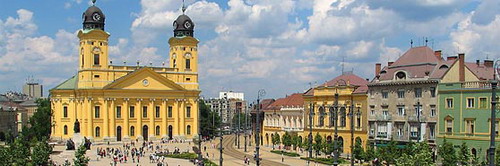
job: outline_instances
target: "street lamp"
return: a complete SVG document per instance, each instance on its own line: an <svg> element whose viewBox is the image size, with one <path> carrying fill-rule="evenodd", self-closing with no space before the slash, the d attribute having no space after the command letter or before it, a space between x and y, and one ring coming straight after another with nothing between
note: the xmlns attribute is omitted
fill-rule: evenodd
<svg viewBox="0 0 500 166"><path fill-rule="evenodd" d="M220 122L219 129L220 143L219 152L220 150L220 155L219 166L223 166L223 144L222 146L223 142L223 138L222 127L222 122ZM222 117L222 110L219 111L220 117Z"/></svg>
<svg viewBox="0 0 500 166"><path fill-rule="evenodd" d="M203 99L201 96L198 100L198 137L199 135L198 140L198 151L199 149L198 160L200 162L202 162L202 153L201 148L202 150L201 145L202 140L201 125L201 119L200 117L201 113L201 109L200 107L203 100Z"/></svg>
<svg viewBox="0 0 500 166"><path fill-rule="evenodd" d="M416 110L417 114L417 120L418 124L417 129L418 127L417 136L417 144L420 140L421 136L420 137L421 133L420 134L421 130L421 124L420 120L421 110L421 105L419 99L417 102L417 106Z"/></svg>
<svg viewBox="0 0 500 166"><path fill-rule="evenodd" d="M241 126L241 107L240 107L239 111L237 107L236 109L238 112L238 123L237 138L237 148L240 149L240 134L241 130L240 132Z"/></svg>
<svg viewBox="0 0 500 166"><path fill-rule="evenodd" d="M248 119L248 108L245 103L245 120L244 135L244 152L247 152L247 142L248 122L247 123Z"/></svg>
<svg viewBox="0 0 500 166"><path fill-rule="evenodd" d="M351 97L351 108L349 113L350 121L351 141L351 166L354 166L354 120L355 116L359 116L358 117L361 115L360 108L361 107L357 107L358 109L359 110L355 111L354 106L354 101Z"/></svg>
<svg viewBox="0 0 500 166"><path fill-rule="evenodd" d="M496 92L498 81L497 82L498 71L500 68L500 60L497 59L494 64L493 80L491 80L492 93L491 104L491 121L490 128L491 132L490 137L490 142L489 155L490 161L489 166L494 166L495 164L495 139L496 135L495 131L496 117L496 103L497 105L496 96Z"/></svg>
<svg viewBox="0 0 500 166"><path fill-rule="evenodd" d="M335 119L334 142L334 160L333 165L336 166L338 165L339 150L338 149L338 114L339 110L338 103L339 97L338 90L339 82L344 83L340 85L347 86L347 84L345 80L341 79L337 81L335 95L334 93L335 104L334 102Z"/></svg>
<svg viewBox="0 0 500 166"><path fill-rule="evenodd" d="M260 97L263 97L266 93L264 89L262 89L258 91L257 106L257 114L256 121L257 123L255 136L256 138L256 165L259 166L260 166L260 158L259 154L260 134L259 136L260 130Z"/></svg>
<svg viewBox="0 0 500 166"><path fill-rule="evenodd" d="M312 131L312 127L314 112L313 114L314 109L314 105L315 104L311 103L309 109L310 107L309 116L309 130L310 132L308 138L309 138L308 142L309 140L309 159L312 159L312 138L313 140ZM311 160L307 160L307 164L309 165L310 161Z"/></svg>

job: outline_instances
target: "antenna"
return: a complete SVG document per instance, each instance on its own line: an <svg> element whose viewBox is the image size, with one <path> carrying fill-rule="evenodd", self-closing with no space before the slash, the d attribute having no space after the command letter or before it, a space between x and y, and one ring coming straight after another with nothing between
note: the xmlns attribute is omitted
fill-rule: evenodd
<svg viewBox="0 0 500 166"><path fill-rule="evenodd" d="M425 46L427 46L428 40L426 36L425 39Z"/></svg>
<svg viewBox="0 0 500 166"><path fill-rule="evenodd" d="M411 38L410 42L410 46L412 49L413 45L413 40Z"/></svg>

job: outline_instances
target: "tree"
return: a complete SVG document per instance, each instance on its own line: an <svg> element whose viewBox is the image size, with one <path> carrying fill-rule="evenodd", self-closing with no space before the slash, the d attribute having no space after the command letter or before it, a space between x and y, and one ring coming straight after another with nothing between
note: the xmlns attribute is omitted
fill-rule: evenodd
<svg viewBox="0 0 500 166"><path fill-rule="evenodd" d="M288 147L292 145L292 138L290 134L286 131L282 138L282 142L285 147Z"/></svg>
<svg viewBox="0 0 500 166"><path fill-rule="evenodd" d="M291 143L293 147L293 150L296 150L297 147L300 146L299 139L300 141L300 137L297 135L293 135L291 139Z"/></svg>
<svg viewBox="0 0 500 166"><path fill-rule="evenodd" d="M500 146L496 148L495 155L495 165L499 165L500 166ZM479 154L481 154L480 152Z"/></svg>
<svg viewBox="0 0 500 166"><path fill-rule="evenodd" d="M0 162L0 166L10 166L10 163L12 163L12 158L11 153L10 153L8 148L1 146L0 147L0 159L2 159L2 162Z"/></svg>
<svg viewBox="0 0 500 166"><path fill-rule="evenodd" d="M359 160L363 160L364 156L364 150L362 146L362 141L360 137L356 137L355 142L354 148L353 151L353 155L355 159Z"/></svg>
<svg viewBox="0 0 500 166"><path fill-rule="evenodd" d="M32 151L32 160L35 165L40 165L44 166L49 164L48 161L50 159L50 155L52 152L52 147L48 144L47 139L44 138L42 141L37 141Z"/></svg>
<svg viewBox="0 0 500 166"><path fill-rule="evenodd" d="M316 156L321 152L319 151L323 148L323 144L321 135L318 133L317 133L314 139L315 143L316 144L313 144L314 147L313 148L316 152Z"/></svg>
<svg viewBox="0 0 500 166"><path fill-rule="evenodd" d="M396 165L401 166L416 166L414 165L423 166L429 166L434 165L432 159L432 152L428 144L424 142L419 142L421 143L413 144L409 144L406 148L416 153L411 154L403 153L400 157L396 159Z"/></svg>
<svg viewBox="0 0 500 166"><path fill-rule="evenodd" d="M51 129L52 128L51 121L52 112L51 111L50 103L49 99L38 99L36 102L38 106L37 110L29 120L29 123L31 127L26 129L27 130L23 130L24 135L26 136L27 140L32 140L30 139L35 138L40 141L41 140L45 137L47 138L50 137Z"/></svg>
<svg viewBox="0 0 500 166"><path fill-rule="evenodd" d="M443 141L442 145L439 146L438 151L438 155L441 156L442 160L442 165L445 166L455 166L457 162L457 158L455 150L452 143L448 142L445 137L445 139Z"/></svg>
<svg viewBox="0 0 500 166"><path fill-rule="evenodd" d="M211 111L209 107L206 105L204 101L200 101L199 103L200 111L200 122L202 134L203 136L214 137L217 133L217 129L220 125L221 124L220 117L218 113L214 111Z"/></svg>
<svg viewBox="0 0 500 166"><path fill-rule="evenodd" d="M87 150L84 144L80 145L75 153L75 159L73 159L74 163L75 166L87 166L90 159L89 158L85 156L86 150Z"/></svg>
<svg viewBox="0 0 500 166"><path fill-rule="evenodd" d="M395 142L392 138L391 141L388 142L387 146L381 148L381 159L385 161L389 164L394 164L397 157L401 155L400 150L401 149L398 149L396 141Z"/></svg>
<svg viewBox="0 0 500 166"><path fill-rule="evenodd" d="M466 142L463 142L461 146L460 145L460 150L458 152L458 160L461 165L470 165L471 163L471 155L470 150L467 145Z"/></svg>
<svg viewBox="0 0 500 166"><path fill-rule="evenodd" d="M364 158L367 161L371 161L379 157L376 154L375 150L373 146L370 142L371 141L367 141L366 144L366 150Z"/></svg>
<svg viewBox="0 0 500 166"><path fill-rule="evenodd" d="M272 136L273 151L275 149L275 145L279 144L280 142L280 138L279 134L275 132Z"/></svg>
<svg viewBox="0 0 500 166"><path fill-rule="evenodd" d="M30 148L28 143L25 139L23 135L18 136L20 137L15 138L14 142L9 145L9 152L11 155L12 159L11 163L13 164L11 165L18 166L26 165L29 163L30 153Z"/></svg>
<svg viewBox="0 0 500 166"><path fill-rule="evenodd" d="M239 113L234 114L232 121L233 127L233 129L237 130L238 126L239 121L240 123L240 128L243 129L245 124L245 121L247 117L245 113L243 112Z"/></svg>

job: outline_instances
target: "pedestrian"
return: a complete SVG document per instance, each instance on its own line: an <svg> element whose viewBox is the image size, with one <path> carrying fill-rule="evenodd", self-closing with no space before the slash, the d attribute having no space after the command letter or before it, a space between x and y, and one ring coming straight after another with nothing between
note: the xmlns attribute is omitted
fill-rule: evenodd
<svg viewBox="0 0 500 166"><path fill-rule="evenodd" d="M282 151L281 156L282 162L284 162L284 158L283 153Z"/></svg>

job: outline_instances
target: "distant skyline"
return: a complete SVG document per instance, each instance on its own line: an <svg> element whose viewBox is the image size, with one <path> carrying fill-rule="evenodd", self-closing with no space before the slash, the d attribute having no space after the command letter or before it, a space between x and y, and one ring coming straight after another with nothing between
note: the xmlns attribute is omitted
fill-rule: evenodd
<svg viewBox="0 0 500 166"><path fill-rule="evenodd" d="M298 92L303 92L310 87L309 83L319 85L341 74L343 58L346 71L354 70L354 74L371 80L374 75L374 65L378 62L386 65L388 61L394 61L410 47L410 40L414 40L413 46L425 46L425 37L430 41L426 44L436 50L443 50L443 57L455 55L460 52L464 52L468 61L500 58L498 43L500 36L500 0L402 0L398 1L382 0L248 0L186 0L186 14L192 18L195 24L195 37L199 39L200 69L200 83L203 97L217 97L219 91L232 91L245 93L245 98L250 101L255 100L259 89L265 89L267 93L266 98L278 98ZM90 0L51 0L41 1L33 0L13 1L1 0L0 13L0 94L9 91L22 92L22 86L31 75L44 86L45 96L50 89L77 73L78 39L75 34L82 27L81 15L91 4ZM173 35L172 22L181 12L182 0L143 0L139 1L97 0L96 5L101 8L106 16L106 29L110 34L110 59L113 63L133 65L138 60L143 64L160 66L162 62L168 63L168 39Z"/></svg>

